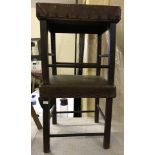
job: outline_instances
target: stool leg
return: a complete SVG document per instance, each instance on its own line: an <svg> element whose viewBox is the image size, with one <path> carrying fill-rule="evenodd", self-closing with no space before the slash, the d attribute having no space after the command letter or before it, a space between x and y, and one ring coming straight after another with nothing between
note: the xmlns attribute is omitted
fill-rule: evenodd
<svg viewBox="0 0 155 155"><path fill-rule="evenodd" d="M99 107L99 98L95 98L95 123L98 123L99 121L99 110L98 105Z"/></svg>
<svg viewBox="0 0 155 155"><path fill-rule="evenodd" d="M105 113L105 125L104 132L105 136L104 134L104 140L103 145L104 149L108 149L110 145L110 140L111 126L112 111L112 103L113 99L111 98L106 98L106 102Z"/></svg>
<svg viewBox="0 0 155 155"><path fill-rule="evenodd" d="M54 106L52 114L53 119L52 117L52 122L53 124L57 124L57 120L56 107L56 99L54 99L53 102L54 102Z"/></svg>
<svg viewBox="0 0 155 155"><path fill-rule="evenodd" d="M44 153L49 153L50 151L50 107L48 102L48 104L44 104L43 102L44 101L40 99L40 103L43 109L43 147Z"/></svg>
<svg viewBox="0 0 155 155"><path fill-rule="evenodd" d="M81 111L81 98L74 98L74 111ZM82 117L82 113L74 113L74 117Z"/></svg>
<svg viewBox="0 0 155 155"><path fill-rule="evenodd" d="M101 58L102 44L102 34L98 34L97 37L97 63L100 67L101 63ZM99 107L98 109L99 105L99 98L95 98L95 123L98 123L99 121ZM96 75L99 76L100 76L101 68L96 68Z"/></svg>

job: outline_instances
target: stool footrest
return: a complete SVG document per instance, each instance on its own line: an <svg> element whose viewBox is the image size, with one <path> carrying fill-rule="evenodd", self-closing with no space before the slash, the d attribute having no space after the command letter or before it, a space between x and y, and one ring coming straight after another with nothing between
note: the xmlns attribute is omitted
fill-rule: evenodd
<svg viewBox="0 0 155 155"><path fill-rule="evenodd" d="M55 113L84 113L91 112L89 113L94 112L96 112L94 110L90 110L88 111L58 111Z"/></svg>
<svg viewBox="0 0 155 155"><path fill-rule="evenodd" d="M68 137L81 136L104 136L104 133L73 133L71 134L50 134L50 137Z"/></svg>

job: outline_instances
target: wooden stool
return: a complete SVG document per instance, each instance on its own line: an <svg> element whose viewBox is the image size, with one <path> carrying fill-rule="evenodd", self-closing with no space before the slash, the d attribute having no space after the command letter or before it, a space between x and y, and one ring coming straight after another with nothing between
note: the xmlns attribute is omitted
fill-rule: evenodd
<svg viewBox="0 0 155 155"><path fill-rule="evenodd" d="M36 3L36 11L37 17L40 21L41 47L42 74L43 79L43 83L39 89L40 91L40 103L43 109L43 147L45 153L50 152L50 137L57 137L80 136L97 136L101 135L104 136L104 140L103 145L105 149L109 148L110 144L111 121L112 113L112 102L114 97L116 97L116 88L114 85L115 56L115 49L116 25L119 21L121 16L121 12L120 7L116 6L108 6L86 5L62 4ZM57 124L56 109L56 98L96 98L95 107L95 122L98 122L99 118L99 110L105 120L105 124L104 133L86 133L64 134L50 134L50 110L52 107L53 124ZM57 62L56 60L55 33L74 33L93 34L97 34L97 63L83 63ZM96 68L96 75L92 76L76 75L57 75L57 67L78 68ZM101 54L101 42L102 34L108 30L110 34L110 48L109 53L103 56ZM51 47L52 55L51 57L53 63L49 64L48 59L48 31L51 35ZM99 98L106 98L106 102L105 115L104 115L99 106ZM101 77L100 74L101 69L106 69L109 77L105 78ZM105 56L108 60L108 64L101 64L101 58ZM52 76L53 77L49 78L49 67L52 67ZM64 50L64 54L66 54ZM81 113L84 111L80 111Z"/></svg>

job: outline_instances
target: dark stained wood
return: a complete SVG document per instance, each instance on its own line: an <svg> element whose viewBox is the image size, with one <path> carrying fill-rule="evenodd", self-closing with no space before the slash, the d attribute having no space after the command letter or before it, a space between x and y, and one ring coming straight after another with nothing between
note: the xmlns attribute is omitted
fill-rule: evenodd
<svg viewBox="0 0 155 155"><path fill-rule="evenodd" d="M74 63L76 63L77 59L77 32L75 35L75 52L74 59ZM74 75L76 75L76 67L74 67Z"/></svg>
<svg viewBox="0 0 155 155"><path fill-rule="evenodd" d="M83 63L84 49L84 43L85 35L83 34L79 34L79 65L82 65ZM81 111L81 100L82 102L81 98L74 98L74 110L77 111ZM78 68L78 73L76 74L81 75L83 74L83 68L79 67L81 68ZM74 117L81 117L82 116L81 113L74 113Z"/></svg>
<svg viewBox="0 0 155 155"><path fill-rule="evenodd" d="M56 48L55 37L55 33L51 33L51 46L52 60L52 64L55 65L56 63ZM52 69L52 74L55 75L57 74L57 71L56 66L53 66Z"/></svg>
<svg viewBox="0 0 155 155"><path fill-rule="evenodd" d="M83 64L84 48L84 43L85 35L84 34L80 34L79 37L79 63L80 65ZM82 75L83 71L82 68L79 68L78 71L78 75Z"/></svg>
<svg viewBox="0 0 155 155"><path fill-rule="evenodd" d="M121 17L121 10L119 6L98 5L88 5L78 4L80 5L72 4L63 4L45 3L36 3L36 13L37 17L39 20L44 19L51 21L62 20L66 20L67 22L74 21L79 21L86 22L84 21L101 22L108 22L115 23L119 22L119 21Z"/></svg>
<svg viewBox="0 0 155 155"><path fill-rule="evenodd" d="M89 5L85 5L67 4L69 5L61 4L55 4L37 3L36 6L36 13L39 20L44 19L48 20L49 28L49 29L53 34L54 32L61 33L86 33L91 34L102 33L106 31L111 23L116 23L120 20L121 16L121 12L120 7L116 6Z"/></svg>
<svg viewBox="0 0 155 155"><path fill-rule="evenodd" d="M96 63L81 63L83 64L77 63L68 63L58 62L60 63L53 64L49 64L48 67L55 67L70 68L75 68L73 67L80 68L107 68L110 66L108 65L99 65Z"/></svg>
<svg viewBox="0 0 155 155"><path fill-rule="evenodd" d="M41 3L36 3L36 12L37 16L40 21L41 35L41 58L42 62L43 82L39 89L40 93L40 103L43 109L43 129L44 151L45 153L50 152L50 137L57 137L80 136L91 136L104 135L104 141L103 146L106 150L110 145L110 139L112 111L112 102L114 97L116 97L116 88L114 85L115 56L116 30L116 23L120 21L121 16L121 12L120 7L115 6L79 5L73 5ZM77 103L80 103L80 99L84 97L87 98L96 98L95 107L95 122L98 122L99 118L99 110L102 116L105 116L105 125L104 133L74 133L69 135L67 134L49 134L50 118L49 109L53 107L52 113L53 119L53 123L56 124L56 114L55 107L56 109L55 99L58 98L78 98ZM67 33L94 34L92 33L98 34L97 52L97 63L83 63L83 61L79 62L72 63L66 62L56 62L55 35L55 33ZM72 75L56 75L56 67L79 68L79 74L82 74L82 68L96 68L96 76ZM104 55L101 54L101 34L108 30L109 30L110 34L110 50L108 54ZM52 64L48 64L48 31L53 35L51 35L52 55ZM99 104L99 98L106 98L106 104L105 115L101 111ZM102 77L100 77L100 71L102 67L108 69L108 80L106 80ZM108 58L108 64L102 65L101 60L102 57ZM53 67L53 76L49 80L49 67ZM50 104L43 104L42 100L50 100ZM73 113L82 113L82 110L78 110ZM80 53L80 56L83 60L83 53ZM80 49L83 49L83 43Z"/></svg>
<svg viewBox="0 0 155 155"><path fill-rule="evenodd" d="M52 60L52 64L55 65L56 63L56 43L55 38L56 40L56 34L55 33L51 33L51 50ZM53 102L54 105L52 115L52 122L53 124L57 124L57 120L56 107L56 98L53 98L51 102ZM52 75L57 75L57 70L56 66L53 66L52 69Z"/></svg>
<svg viewBox="0 0 155 155"><path fill-rule="evenodd" d="M97 37L97 58L96 62L98 66L101 66L101 56L102 46L101 42L102 44L102 34L98 34ZM100 76L100 70L101 72L100 68L97 68L96 71L96 75L99 76Z"/></svg>
<svg viewBox="0 0 155 155"><path fill-rule="evenodd" d="M103 146L106 150L107 149L110 147L110 140L111 126L112 112L112 103L113 99L111 98L106 98L106 102L105 115L105 126L104 131L105 135L104 136L104 141Z"/></svg>
<svg viewBox="0 0 155 155"><path fill-rule="evenodd" d="M101 57L102 43L101 45L102 41L102 34L98 34L97 37L97 65L100 66L101 64ZM95 123L98 123L99 121L99 111L98 107L99 105L99 98L95 98ZM100 76L100 74L101 68L96 68L96 75L99 76Z"/></svg>
<svg viewBox="0 0 155 155"><path fill-rule="evenodd" d="M40 22L40 26L41 42L41 56L42 64L41 62L42 66L42 74L43 82L44 84L48 84L49 82L49 76L48 61L48 28L47 21L45 20L41 20Z"/></svg>
<svg viewBox="0 0 155 155"><path fill-rule="evenodd" d="M98 107L99 103L99 98L95 98L95 118L94 116L95 120L95 123L98 123L99 121L99 111Z"/></svg>
<svg viewBox="0 0 155 155"><path fill-rule="evenodd" d="M75 136L73 137L78 136L104 136L104 133L74 133L72 134L50 134L50 137L72 137Z"/></svg>
<svg viewBox="0 0 155 155"><path fill-rule="evenodd" d="M60 23L60 21L51 22L50 20L49 25L49 31L52 33L56 32L57 33L76 33L91 34L104 33L108 28L110 24L110 23L106 22L108 23L103 23L97 22L99 23L90 22L86 22L74 21L70 21L68 24L68 21L62 21L62 19ZM63 26L63 30L62 28Z"/></svg>
<svg viewBox="0 0 155 155"><path fill-rule="evenodd" d="M108 78L110 84L114 84L114 80L115 66L115 50L116 46L115 48L116 44L116 24L111 24L110 27L109 32L110 30L110 48L109 63Z"/></svg>
<svg viewBox="0 0 155 155"><path fill-rule="evenodd" d="M52 120L53 124L57 124L57 118L56 105L57 107L56 102L56 98L52 101L54 102L53 113L52 111L53 122Z"/></svg>
<svg viewBox="0 0 155 155"><path fill-rule="evenodd" d="M58 111L55 113L91 113L96 111L93 110L89 110L85 111Z"/></svg>
<svg viewBox="0 0 155 155"><path fill-rule="evenodd" d="M42 98L40 97L39 101L42 106L43 110L43 145L44 153L49 153L50 151L50 109L49 102L48 104L44 104L44 102ZM49 101L45 101L47 102Z"/></svg>
<svg viewBox="0 0 155 155"><path fill-rule="evenodd" d="M74 111L81 111L81 98L74 98ZM82 116L81 113L74 113L74 117L81 117ZM79 95L78 97L80 97ZM76 95L76 97L77 97L77 96Z"/></svg>

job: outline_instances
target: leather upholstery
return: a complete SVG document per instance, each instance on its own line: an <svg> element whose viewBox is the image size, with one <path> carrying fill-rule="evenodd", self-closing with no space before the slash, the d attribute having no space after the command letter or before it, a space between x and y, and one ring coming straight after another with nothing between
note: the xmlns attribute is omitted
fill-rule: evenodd
<svg viewBox="0 0 155 155"><path fill-rule="evenodd" d="M115 6L97 5L82 5L70 4L63 4L45 3L36 3L36 14L39 20L41 19L56 20L64 20L83 21L96 21L105 22L118 23L121 18L121 10L119 6Z"/></svg>
<svg viewBox="0 0 155 155"><path fill-rule="evenodd" d="M48 85L43 85L40 87L40 91L41 97L82 97L115 97L116 95L116 90L115 86L108 84L108 83L104 78L97 76L93 76L69 75L55 75L57 76L52 76L52 78L50 80L50 84Z"/></svg>

